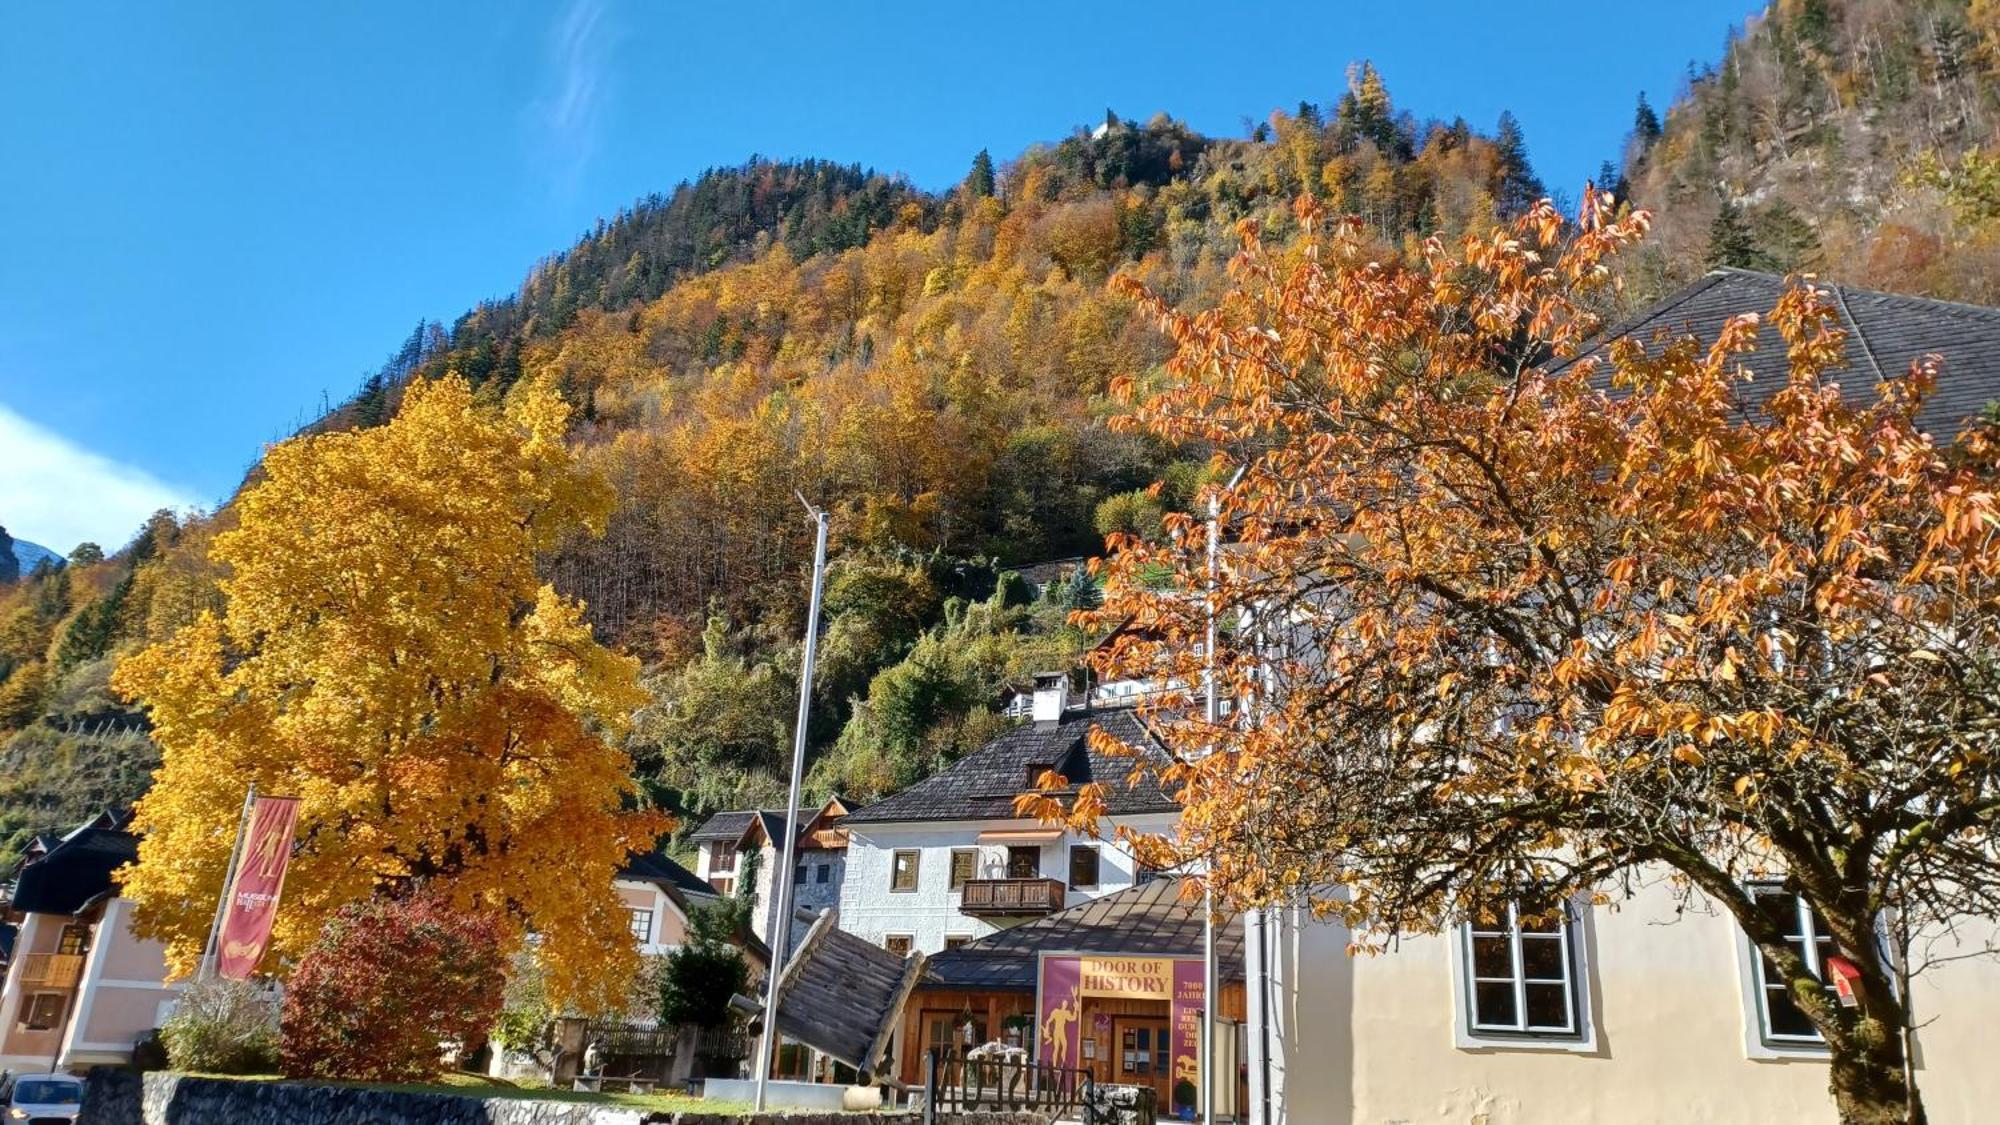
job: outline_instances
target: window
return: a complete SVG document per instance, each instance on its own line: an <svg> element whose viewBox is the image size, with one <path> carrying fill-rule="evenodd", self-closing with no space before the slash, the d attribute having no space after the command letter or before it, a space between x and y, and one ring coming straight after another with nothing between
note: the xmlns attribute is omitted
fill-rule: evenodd
<svg viewBox="0 0 2000 1125"><path fill-rule="evenodd" d="M954 849L951 853L951 862L949 882L949 890L956 891L975 878L978 851L971 849Z"/></svg>
<svg viewBox="0 0 2000 1125"><path fill-rule="evenodd" d="M640 943L651 943L652 933L654 912L650 909L640 909L634 908L629 910L630 917L629 928Z"/></svg>
<svg viewBox="0 0 2000 1125"><path fill-rule="evenodd" d="M803 885L807 882L807 875L808 871L807 866L802 864L795 868L794 875L794 886Z"/></svg>
<svg viewBox="0 0 2000 1125"><path fill-rule="evenodd" d="M727 842L716 842L711 845L710 862L710 873L733 873L736 867L737 857L737 849L735 844Z"/></svg>
<svg viewBox="0 0 2000 1125"><path fill-rule="evenodd" d="M710 886L720 895L727 896L732 893L733 879L726 877L713 877L708 880Z"/></svg>
<svg viewBox="0 0 2000 1125"><path fill-rule="evenodd" d="M66 994L55 992L38 992L29 996L23 1006L20 1025L24 1030L53 1030L60 1024L66 1009Z"/></svg>
<svg viewBox="0 0 2000 1125"><path fill-rule="evenodd" d="M1040 876L1040 866L1041 850L1039 846L1009 846L1007 850L1007 877L1012 879L1035 878Z"/></svg>
<svg viewBox="0 0 2000 1125"><path fill-rule="evenodd" d="M950 950L962 948L971 942L972 938L968 935L947 935L944 942L944 948Z"/></svg>
<svg viewBox="0 0 2000 1125"><path fill-rule="evenodd" d="M1471 1038L1529 1038L1580 1039L1584 1031L1576 929L1565 910L1552 920L1523 914L1518 904L1509 903L1503 916L1488 922L1471 922L1461 928L1465 988L1464 1001Z"/></svg>
<svg viewBox="0 0 2000 1125"><path fill-rule="evenodd" d="M1069 885L1073 888L1097 888L1100 876L1100 851L1095 845L1072 845L1069 855Z"/></svg>
<svg viewBox="0 0 2000 1125"><path fill-rule="evenodd" d="M827 884L830 880L831 865L823 863L816 866L815 877L816 884Z"/></svg>
<svg viewBox="0 0 2000 1125"><path fill-rule="evenodd" d="M88 926L77 924L66 924L60 931L56 953L63 955L79 955L87 952L89 932Z"/></svg>
<svg viewBox="0 0 2000 1125"><path fill-rule="evenodd" d="M1743 935L1755 968L1756 1000L1760 1036L1767 1045L1820 1045L1824 1040L1807 1016L1797 1007L1776 967ZM1788 944L1798 953L1815 976L1826 982L1825 960L1836 952L1832 942L1807 901L1775 884L1750 887L1754 902L1782 932Z"/></svg>
<svg viewBox="0 0 2000 1125"><path fill-rule="evenodd" d="M900 957L907 957L912 950L912 936L907 934L889 934L884 937L884 949Z"/></svg>
<svg viewBox="0 0 2000 1125"><path fill-rule="evenodd" d="M918 888L918 883L920 852L916 850L896 850L892 856L891 892L915 892Z"/></svg>
<svg viewBox="0 0 2000 1125"><path fill-rule="evenodd" d="M1026 766L1026 788L1030 790L1038 789L1043 775L1053 769L1053 763L1031 763Z"/></svg>
<svg viewBox="0 0 2000 1125"><path fill-rule="evenodd" d="M987 1042L985 1018L968 1012L923 1011L921 1017L925 1031L926 1046L933 1049L962 1051Z"/></svg>

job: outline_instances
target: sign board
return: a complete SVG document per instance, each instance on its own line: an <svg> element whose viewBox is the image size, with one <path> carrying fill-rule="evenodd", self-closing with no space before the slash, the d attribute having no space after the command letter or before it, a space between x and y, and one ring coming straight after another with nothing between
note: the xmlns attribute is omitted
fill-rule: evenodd
<svg viewBox="0 0 2000 1125"><path fill-rule="evenodd" d="M1084 1001L1092 999L1165 1002L1172 1035L1172 1074L1175 1080L1198 1084L1201 1017L1204 1002L1203 963L1199 958L1069 954L1042 954L1038 965L1036 1061L1046 1066L1079 1068L1089 1060L1080 1047L1084 1025ZM1098 1012L1092 1026L1100 1033L1110 1024L1108 1018Z"/></svg>

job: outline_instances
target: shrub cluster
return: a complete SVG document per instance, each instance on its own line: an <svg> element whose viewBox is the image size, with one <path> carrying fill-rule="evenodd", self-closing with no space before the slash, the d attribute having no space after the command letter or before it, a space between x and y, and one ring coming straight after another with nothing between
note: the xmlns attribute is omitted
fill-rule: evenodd
<svg viewBox="0 0 2000 1125"><path fill-rule="evenodd" d="M472 1050L500 1014L505 968L496 921L456 910L440 896L421 890L402 897L370 900L344 909L304 956L288 983L282 1015L282 1069L287 1076L386 1082L418 1082L440 1073L443 1050L452 1045Z"/></svg>

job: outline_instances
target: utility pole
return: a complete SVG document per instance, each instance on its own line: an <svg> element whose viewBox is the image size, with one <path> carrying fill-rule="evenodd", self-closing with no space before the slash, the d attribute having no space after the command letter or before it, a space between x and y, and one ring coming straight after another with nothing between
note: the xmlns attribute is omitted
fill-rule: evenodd
<svg viewBox="0 0 2000 1125"><path fill-rule="evenodd" d="M754 1112L761 1113L766 1109L766 1088L778 1038L777 1020L778 986L788 956L793 898L793 875L813 682L828 533L828 514L800 498L817 525L813 575L805 637L788 802L778 869L771 874L777 910L769 936L771 959L767 977L762 1032L760 1036L755 1077Z"/></svg>
<svg viewBox="0 0 2000 1125"><path fill-rule="evenodd" d="M1200 1034L1203 1040L1198 1051L1200 1120L1206 1125L1214 1125L1214 1096L1215 1011L1219 1001L1215 941L1213 889L1208 882L1214 871L1211 864L1205 875L1203 942L1203 1002ZM1219 582L1220 502L1216 495L1209 496L1206 563L1205 694L1205 719L1212 734L1221 717L1218 649L1219 639L1217 596ZM1232 490L1241 482L1248 464L1238 468L1224 488ZM1211 741L1207 750L1212 754L1215 744Z"/></svg>

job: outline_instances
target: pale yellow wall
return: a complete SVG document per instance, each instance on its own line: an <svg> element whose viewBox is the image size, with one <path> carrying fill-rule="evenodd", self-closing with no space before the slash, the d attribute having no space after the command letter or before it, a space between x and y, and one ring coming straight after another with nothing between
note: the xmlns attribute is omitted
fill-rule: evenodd
<svg viewBox="0 0 2000 1125"><path fill-rule="evenodd" d="M1337 927L1308 927L1298 965L1299 994L1286 1002L1294 1034L1284 1046L1289 1124L1423 1122L1475 1125L1832 1121L1824 1059L1749 1059L1739 934L1732 921L1716 912L1675 916L1675 895L1658 881L1614 909L1597 908L1585 930L1596 1046L1588 1054L1526 1049L1467 1049L1455 1043L1456 998L1450 938L1405 939L1395 952L1347 961ZM1991 1022L2000 1009L2000 962L1974 959L1935 967L1912 984L1918 1019L1932 1021L1918 1033L1918 1080L1934 1122L1993 1120L2000 1101L2000 1073ZM1339 1079L1351 1073L1351 1101Z"/></svg>
<svg viewBox="0 0 2000 1125"><path fill-rule="evenodd" d="M165 947L159 942L137 937L130 928L132 909L130 901L115 897L107 901L95 931L83 982L84 986L63 1053L64 1065L75 1066L128 1061L133 1043L161 1022L161 1008L178 994L180 985L166 985Z"/></svg>

